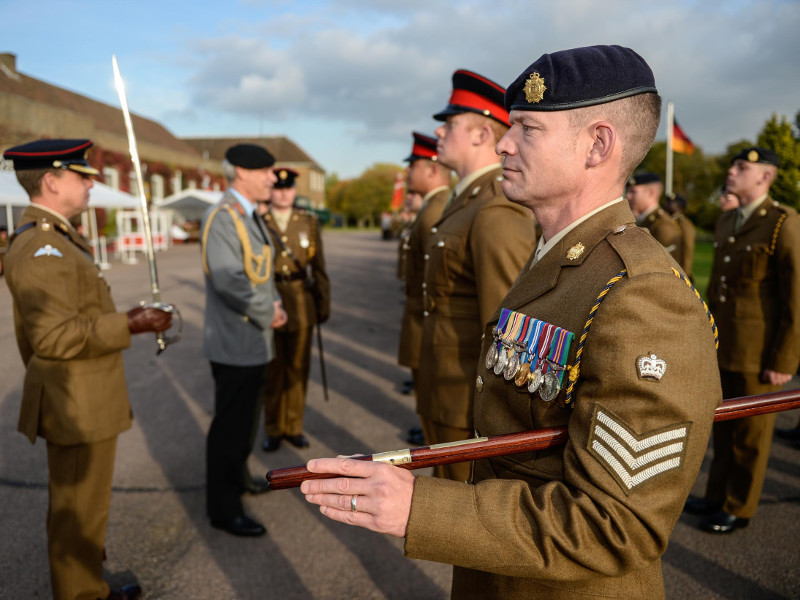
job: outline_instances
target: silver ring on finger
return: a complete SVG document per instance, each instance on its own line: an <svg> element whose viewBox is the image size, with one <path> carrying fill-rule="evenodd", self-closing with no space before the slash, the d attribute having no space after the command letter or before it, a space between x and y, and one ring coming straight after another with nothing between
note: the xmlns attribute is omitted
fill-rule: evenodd
<svg viewBox="0 0 800 600"><path fill-rule="evenodd" d="M352 512L356 512L358 511L357 506L357 495L353 495L350 501L350 507Z"/></svg>

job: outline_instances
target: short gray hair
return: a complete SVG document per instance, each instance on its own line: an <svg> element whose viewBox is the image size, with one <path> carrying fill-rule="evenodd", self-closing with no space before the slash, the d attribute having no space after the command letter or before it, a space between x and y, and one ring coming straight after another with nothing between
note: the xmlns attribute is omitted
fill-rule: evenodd
<svg viewBox="0 0 800 600"><path fill-rule="evenodd" d="M229 184L236 179L236 167L226 159L223 159L222 164L222 170L225 177Z"/></svg>

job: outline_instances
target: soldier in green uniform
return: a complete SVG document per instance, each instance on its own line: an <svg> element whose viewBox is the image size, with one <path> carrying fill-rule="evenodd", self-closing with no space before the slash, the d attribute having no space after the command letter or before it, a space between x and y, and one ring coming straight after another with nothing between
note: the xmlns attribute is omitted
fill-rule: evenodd
<svg viewBox="0 0 800 600"><path fill-rule="evenodd" d="M346 474L350 477L302 482L301 491L330 518L405 538L405 556L454 564L453 598L664 598L660 559L702 462L721 392L716 370L714 329L703 303L663 248L646 232L634 226L634 217L622 196L627 177L646 154L657 132L661 104L651 69L636 52L617 46L597 46L547 54L528 67L509 87L504 99L513 126L496 147L503 156L503 190L510 200L534 211L543 231L536 250L486 325L474 384L474 422L478 435L487 436L565 425L569 437L565 446L475 462L471 483L421 477L385 463L321 458L308 462L310 471ZM495 370L498 355L519 369Z"/></svg>
<svg viewBox="0 0 800 600"><path fill-rule="evenodd" d="M626 196L635 217L637 226L646 228L653 236L679 264L683 265L681 230L672 218L658 205L663 189L663 184L657 174L649 172L643 172L632 176L628 182Z"/></svg>
<svg viewBox="0 0 800 600"><path fill-rule="evenodd" d="M463 440L473 435L472 401L474 368L479 355L481 330L514 280L536 241L536 225L531 211L509 202L503 194L500 161L493 147L508 128L508 114L502 104L504 88L472 71L458 70L452 75L453 89L448 105L433 118L445 122L436 130L438 161L456 172L459 179L441 216L433 225L424 257L423 306L423 332L418 374L417 410L421 418L426 443L433 444ZM469 477L469 464L437 466L435 474L463 482Z"/></svg>
<svg viewBox="0 0 800 600"><path fill-rule="evenodd" d="M435 138L413 131L413 142L411 154L405 159L408 163L406 185L409 191L422 196L422 204L407 234L401 241L401 261L405 298L398 355L398 363L411 369L413 383L418 379L419 360L422 341L423 315L423 278L425 270L425 254L433 225L439 220L450 195L450 170L438 162ZM409 443L424 444L423 430L412 428L409 432ZM416 396L416 385L411 384Z"/></svg>
<svg viewBox="0 0 800 600"><path fill-rule="evenodd" d="M275 249L275 283L288 316L287 324L275 331L276 356L265 371L264 401L266 438L263 444L264 451L274 451L279 447L281 440L285 439L297 448L305 448L310 445L303 431L303 419L310 366L313 327L327 321L330 313L330 287L324 259L320 225L316 216L311 212L293 207L296 194L295 180L299 173L290 168L275 168L276 179L269 210L263 218Z"/></svg>
<svg viewBox="0 0 800 600"><path fill-rule="evenodd" d="M686 275L691 279L692 277L692 269L696 236L696 229L693 223L685 214L687 203L686 199L682 194L672 193L667 196L665 203L665 210L673 219L680 229L681 235L680 237L681 241L680 264Z"/></svg>
<svg viewBox="0 0 800 600"><path fill-rule="evenodd" d="M116 311L107 282L91 256L91 249L69 222L87 208L93 176L100 173L86 162L85 153L93 144L88 140L42 140L7 149L3 158L13 160L18 180L32 200L10 240L5 265L8 286L13 298L16 339L26 370L18 428L33 444L38 436L46 440L49 475L49 498L47 524L48 550L53 595L56 600L82 598L137 598L141 592L138 586L112 591L101 576L117 436L131 426L132 415L126 388L121 351L129 346L131 334L165 331L170 327L171 314L155 308L136 307L124 314Z"/></svg>
<svg viewBox="0 0 800 600"><path fill-rule="evenodd" d="M719 363L724 397L729 398L778 391L797 372L800 358L800 218L793 209L779 204L769 197L769 189L777 174L779 162L774 152L760 147L749 147L733 157L726 181L727 189L739 198L740 208L721 214L716 226L714 259L708 292L709 304L719 328ZM767 465L776 414L768 414L714 424L714 455L704 498L692 498L687 503L687 512L709 515L699 524L703 530L713 533L728 533L747 525L757 509Z"/></svg>

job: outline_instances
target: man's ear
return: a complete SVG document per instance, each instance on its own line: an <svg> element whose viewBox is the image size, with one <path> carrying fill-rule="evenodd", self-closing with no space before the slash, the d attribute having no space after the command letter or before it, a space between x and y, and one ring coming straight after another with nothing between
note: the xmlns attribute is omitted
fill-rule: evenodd
<svg viewBox="0 0 800 600"><path fill-rule="evenodd" d="M43 194L46 190L50 194L56 194L58 190L59 186L59 175L51 171L47 171L42 178L40 188L40 190Z"/></svg>
<svg viewBox="0 0 800 600"><path fill-rule="evenodd" d="M766 182L767 186L771 186L775 180L777 176L777 168L771 165L770 165L763 169L762 178Z"/></svg>
<svg viewBox="0 0 800 600"><path fill-rule="evenodd" d="M609 159L613 152L616 142L616 133L613 127L609 122L600 121L589 126L588 131L592 141L592 144L586 159L586 166L590 168L596 167Z"/></svg>

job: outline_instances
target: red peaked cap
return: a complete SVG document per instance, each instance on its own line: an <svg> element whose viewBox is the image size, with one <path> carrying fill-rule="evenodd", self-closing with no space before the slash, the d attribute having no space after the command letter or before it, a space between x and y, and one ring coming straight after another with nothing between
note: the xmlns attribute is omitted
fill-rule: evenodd
<svg viewBox="0 0 800 600"><path fill-rule="evenodd" d="M444 121L451 115L467 112L471 112L491 118L509 127L509 113L504 106L505 88L494 82L476 73L461 69L454 72L452 77L453 89L448 105L441 111L432 116L435 120Z"/></svg>
<svg viewBox="0 0 800 600"><path fill-rule="evenodd" d="M418 159L428 159L434 161L438 161L437 146L437 138L425 135L418 132L412 132L414 140L411 154L403 160L410 163Z"/></svg>

